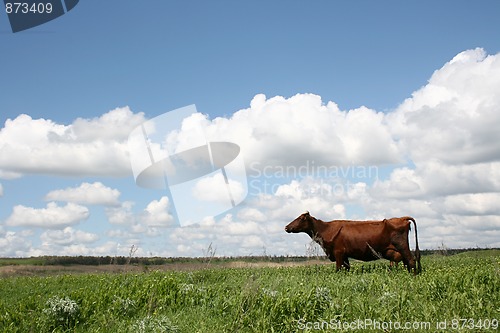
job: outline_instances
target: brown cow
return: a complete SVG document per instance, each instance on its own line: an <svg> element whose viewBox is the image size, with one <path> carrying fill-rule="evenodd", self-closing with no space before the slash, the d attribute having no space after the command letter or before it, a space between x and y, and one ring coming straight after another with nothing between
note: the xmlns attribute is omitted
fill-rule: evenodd
<svg viewBox="0 0 500 333"><path fill-rule="evenodd" d="M416 221L411 217L392 218L379 221L359 221L337 220L325 222L315 218L306 212L287 225L284 230L289 233L295 233L304 232L321 246L330 260L336 263L336 267L339 271L343 265L348 271L350 267L348 257L364 261L370 261L384 258L397 263L402 260L410 273L412 269L415 275L421 272L420 255L418 244ZM416 249L414 258L409 248L408 235L410 228L410 220L415 226L415 241Z"/></svg>

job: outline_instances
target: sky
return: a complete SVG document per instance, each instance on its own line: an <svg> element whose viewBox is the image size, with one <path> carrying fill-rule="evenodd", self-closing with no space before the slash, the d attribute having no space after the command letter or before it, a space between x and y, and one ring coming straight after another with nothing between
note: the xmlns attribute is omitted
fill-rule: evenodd
<svg viewBox="0 0 500 333"><path fill-rule="evenodd" d="M6 13L0 13L0 174L0 257L24 257L46 255L128 255L133 244L136 256L205 256L210 249L218 256L275 255L306 255L311 247L308 235L284 233L284 226L306 210L319 219L378 219L408 215L416 218L421 249L485 247L500 247L500 22L498 1L420 1L416 2L330 1L123 1L103 1L82 1L65 15L33 29L12 33ZM210 152L213 171L176 186L140 186L141 162L130 139L132 133L150 134L147 145L156 159L189 151L208 142L223 142L232 157L218 164L215 145ZM149 125L156 124L158 139Z"/></svg>

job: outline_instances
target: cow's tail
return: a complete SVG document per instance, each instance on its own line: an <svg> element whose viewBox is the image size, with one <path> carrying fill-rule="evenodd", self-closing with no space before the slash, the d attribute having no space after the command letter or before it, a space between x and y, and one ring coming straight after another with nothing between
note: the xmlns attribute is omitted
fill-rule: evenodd
<svg viewBox="0 0 500 333"><path fill-rule="evenodd" d="M418 243L417 228L416 222L414 218L408 216L406 219L412 221L414 225L415 239L415 247L416 245L415 253L416 265L417 263L416 271L415 273L417 274L421 272L422 268L421 269L421 264L420 262L421 256Z"/></svg>

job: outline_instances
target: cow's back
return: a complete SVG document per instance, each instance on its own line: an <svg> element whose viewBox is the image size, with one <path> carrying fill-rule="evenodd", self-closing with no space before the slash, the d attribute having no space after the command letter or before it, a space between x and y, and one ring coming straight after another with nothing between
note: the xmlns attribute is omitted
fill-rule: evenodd
<svg viewBox="0 0 500 333"><path fill-rule="evenodd" d="M389 224L385 223L385 220L381 221L372 220L364 221L338 220L335 220L331 222L341 226L342 226L342 235L355 239L363 239L375 237L381 235L394 227L393 224Z"/></svg>
<svg viewBox="0 0 500 333"><path fill-rule="evenodd" d="M385 222L394 229L399 229L409 227L410 223L409 220L408 222L409 217L402 217L396 218L398 217L392 217L394 218L386 219Z"/></svg>
<svg viewBox="0 0 500 333"><path fill-rule="evenodd" d="M334 247L345 252L350 257L361 260L374 260L378 259L377 253L384 252L391 245L391 236L394 232L396 227L399 228L399 224L395 223L386 223L386 221L361 221L339 220L333 220L332 225L336 225L335 229L343 228L334 241Z"/></svg>

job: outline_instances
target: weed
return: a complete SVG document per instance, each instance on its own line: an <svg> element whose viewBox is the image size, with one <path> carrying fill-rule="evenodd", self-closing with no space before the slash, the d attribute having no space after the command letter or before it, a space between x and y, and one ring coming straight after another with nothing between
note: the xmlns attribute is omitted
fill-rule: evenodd
<svg viewBox="0 0 500 333"><path fill-rule="evenodd" d="M137 320L128 328L128 332L133 333L171 333L180 332L177 326L173 325L169 318L165 316L147 316Z"/></svg>
<svg viewBox="0 0 500 333"><path fill-rule="evenodd" d="M78 323L80 308L76 302L68 297L61 298L59 297L52 297L47 300L46 306L42 311L45 316L43 319L46 325L56 328L59 327L66 329L74 326Z"/></svg>

